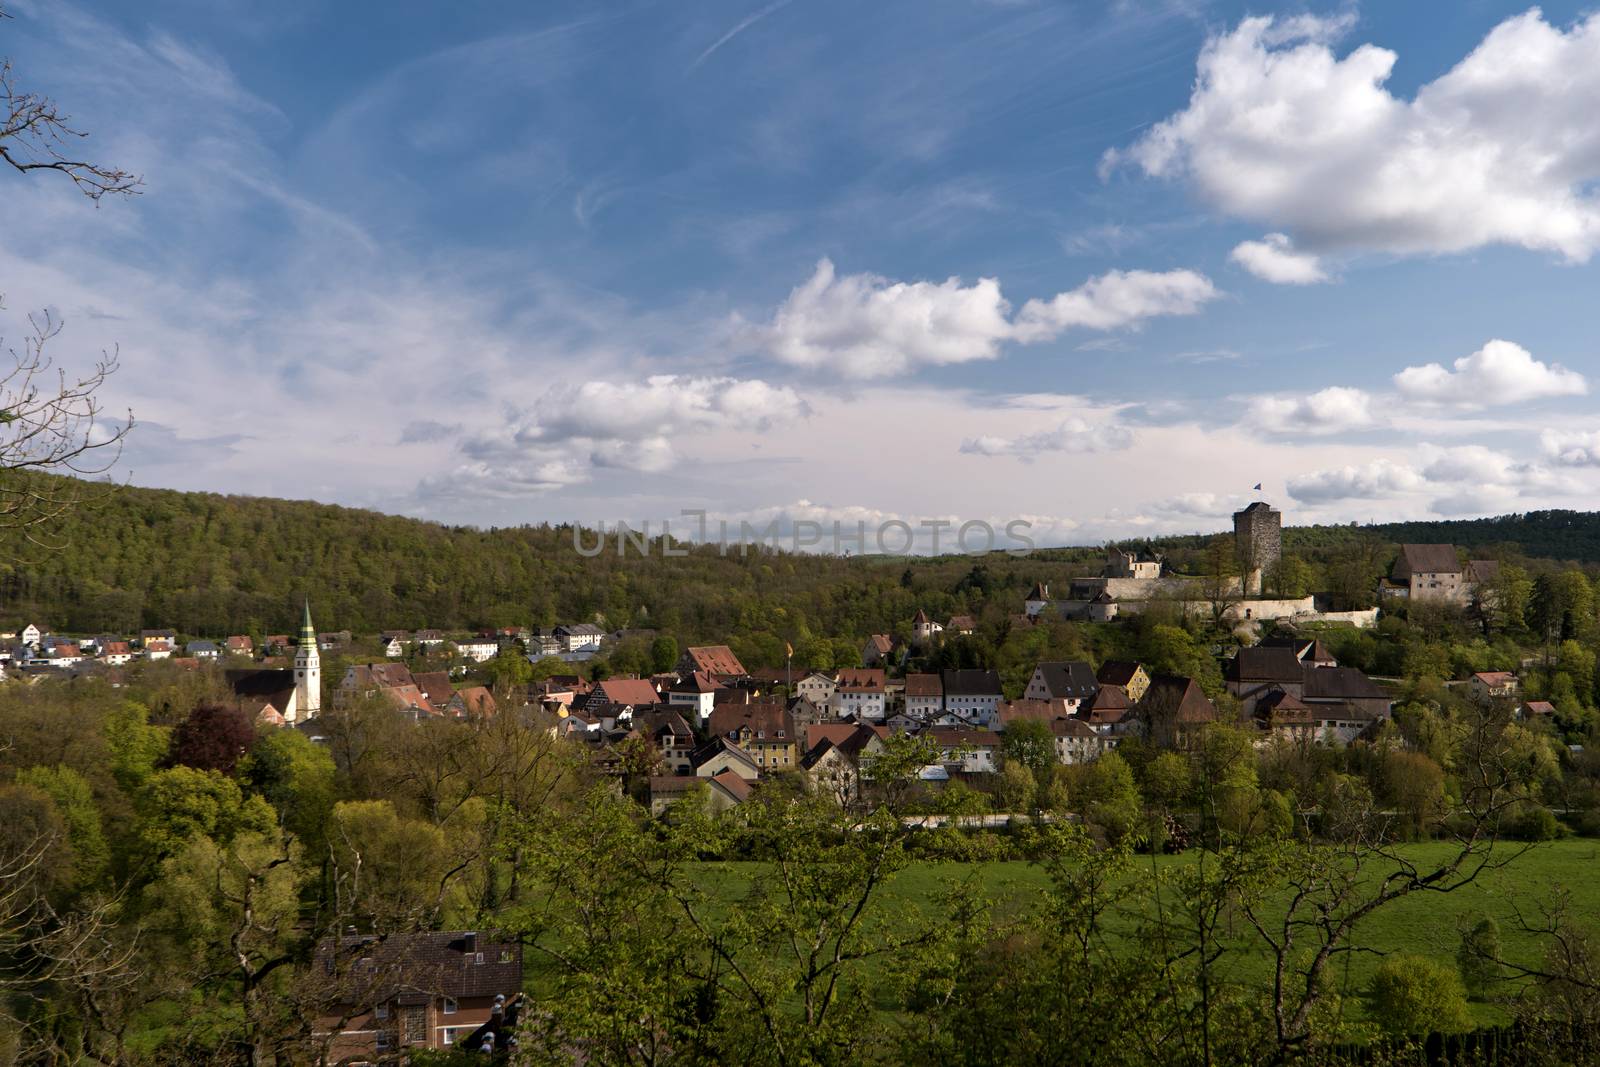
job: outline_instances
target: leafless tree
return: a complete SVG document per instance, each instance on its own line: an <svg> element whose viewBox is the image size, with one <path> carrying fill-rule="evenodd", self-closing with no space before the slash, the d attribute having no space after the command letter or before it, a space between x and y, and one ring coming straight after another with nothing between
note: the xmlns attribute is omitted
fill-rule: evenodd
<svg viewBox="0 0 1600 1067"><path fill-rule="evenodd" d="M117 352L104 353L88 373L72 375L54 365L45 348L60 332L63 325L53 312L45 311L28 317L30 330L19 347L0 345L13 365L0 371L0 530L22 530L28 543L48 548L41 529L68 510L84 502L92 493L79 478L104 474L120 458L123 442L133 423L131 412L122 422L107 419L98 395L118 366ZM62 173L96 204L105 195L134 195L142 180L117 168L81 159L67 150L84 136L51 98L18 88L9 58L0 60L0 160L22 174L40 171ZM68 479L50 478L51 474L72 475ZM9 18L0 6L0 19Z"/></svg>
<svg viewBox="0 0 1600 1067"><path fill-rule="evenodd" d="M143 180L120 169L78 158L67 150L88 135L73 126L70 119L51 98L17 88L10 59L0 57L0 113L6 116L0 122L0 159L19 172L52 171L65 174L82 193L97 202L105 195L136 195ZM0 19L10 18L0 6Z"/></svg>

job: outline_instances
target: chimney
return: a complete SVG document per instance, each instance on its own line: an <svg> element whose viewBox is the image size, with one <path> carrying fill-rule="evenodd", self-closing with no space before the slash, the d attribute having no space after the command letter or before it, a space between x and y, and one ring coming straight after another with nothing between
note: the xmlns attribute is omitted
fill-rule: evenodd
<svg viewBox="0 0 1600 1067"><path fill-rule="evenodd" d="M476 932L467 932L463 934L463 952L468 955L472 955L477 951Z"/></svg>

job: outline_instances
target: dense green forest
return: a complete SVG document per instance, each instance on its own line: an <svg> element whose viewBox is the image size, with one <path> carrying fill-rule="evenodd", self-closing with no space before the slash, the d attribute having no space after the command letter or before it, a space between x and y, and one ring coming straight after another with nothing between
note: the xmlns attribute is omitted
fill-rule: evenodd
<svg viewBox="0 0 1600 1067"><path fill-rule="evenodd" d="M836 557L701 547L682 558L607 551L591 559L576 551L570 525L481 529L452 526L317 503L127 487L63 517L51 530L51 547L13 545L0 569L0 591L11 623L33 622L64 632L125 632L166 625L193 636L277 632L293 628L302 596L310 596L320 627L370 633L389 628L471 628L598 619L610 627L660 628L688 640L724 640L731 634L767 632L797 643L813 635L852 636L902 630L919 607L940 618L959 612L992 617L1016 611L1033 582L1064 583L1098 567L1098 548L1048 549L1020 559L1003 553L932 558ZM1401 541L1450 541L1492 555L1600 562L1600 513L1541 512L1495 519L1376 526L1291 527L1285 531L1285 549L1307 565L1301 580L1316 590L1343 589L1346 600L1360 600ZM1203 570L1211 534L1155 541L1179 570Z"/></svg>

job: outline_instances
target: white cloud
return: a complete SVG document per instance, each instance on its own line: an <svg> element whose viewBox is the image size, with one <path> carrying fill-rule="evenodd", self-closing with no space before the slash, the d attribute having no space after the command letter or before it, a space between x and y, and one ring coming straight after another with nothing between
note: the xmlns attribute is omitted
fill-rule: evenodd
<svg viewBox="0 0 1600 1067"><path fill-rule="evenodd" d="M478 462L504 462L521 469L531 464L537 476L525 480L550 487L584 481L590 468L606 468L654 474L673 468L678 459L670 438L713 431L758 432L808 416L810 409L791 387L731 378L657 375L640 382L593 381L550 389L535 404L531 412L510 412L505 423L475 434L461 442L460 452ZM545 474L560 472L566 481Z"/></svg>
<svg viewBox="0 0 1600 1067"><path fill-rule="evenodd" d="M1052 429L1012 438L985 436L964 440L960 447L961 453L991 456L1009 455L1027 458L1039 453L1052 452L1079 454L1121 450L1130 447L1134 439L1133 432L1125 427L1108 423L1096 424L1073 416Z"/></svg>
<svg viewBox="0 0 1600 1067"><path fill-rule="evenodd" d="M1467 57L1405 101L1385 88L1398 56L1368 43L1338 57L1327 43L1349 27L1345 20L1250 18L1206 43L1199 56L1197 80L1186 108L1155 125L1130 147L1107 153L1101 171L1128 160L1151 176L1187 178L1208 202L1230 214L1284 229L1311 249L1368 248L1403 253L1444 253L1501 243L1555 253L1571 261L1586 262L1600 245L1600 135L1592 121L1594 101L1600 98L1600 15L1587 16L1564 31L1547 23L1537 8L1499 23Z"/></svg>
<svg viewBox="0 0 1600 1067"><path fill-rule="evenodd" d="M1587 394L1588 388L1584 375L1558 365L1540 362L1521 346L1505 340L1491 340L1476 352L1453 361L1453 372L1436 363L1406 368L1394 376L1395 385L1403 395L1413 400L1474 406L1517 403L1537 399Z"/></svg>
<svg viewBox="0 0 1600 1067"><path fill-rule="evenodd" d="M1325 281L1329 278L1316 255L1295 250L1292 240L1283 233L1269 233L1261 241L1243 241L1232 250L1230 258L1252 274L1273 284L1306 285Z"/></svg>
<svg viewBox="0 0 1600 1067"><path fill-rule="evenodd" d="M1108 272L1071 291L1059 294L1047 302L1035 299L1027 302L1016 319L1016 336L1024 342L1049 339L1069 328L1112 330L1136 325L1150 317L1193 314L1219 295L1211 281L1203 275L1185 269L1161 273L1137 270Z"/></svg>
<svg viewBox="0 0 1600 1067"><path fill-rule="evenodd" d="M1563 466L1574 467L1600 467L1600 432L1570 432L1547 430L1541 433L1541 445L1546 455L1555 462Z"/></svg>
<svg viewBox="0 0 1600 1067"><path fill-rule="evenodd" d="M1372 397L1363 390L1349 387L1333 386L1303 397L1264 396L1253 400L1247 420L1274 432L1324 434L1367 428L1373 424Z"/></svg>
<svg viewBox="0 0 1600 1067"><path fill-rule="evenodd" d="M1349 500L1363 500L1376 497L1386 497L1418 490L1426 484L1415 468L1381 458L1360 466L1346 466L1322 470L1288 479L1287 492L1294 500L1313 505Z"/></svg>
<svg viewBox="0 0 1600 1067"><path fill-rule="evenodd" d="M1050 340L1069 328L1108 330L1134 326L1153 316L1192 314L1218 294L1209 279L1190 271L1113 271L1048 301L1030 300L1014 318L997 280L985 277L968 286L956 277L940 282L897 282L872 274L838 275L831 261L823 259L810 279L794 290L776 312L771 323L754 333L777 360L800 367L832 370L851 378L876 378L905 373L919 366L938 366L996 359L1005 342L1031 343Z"/></svg>

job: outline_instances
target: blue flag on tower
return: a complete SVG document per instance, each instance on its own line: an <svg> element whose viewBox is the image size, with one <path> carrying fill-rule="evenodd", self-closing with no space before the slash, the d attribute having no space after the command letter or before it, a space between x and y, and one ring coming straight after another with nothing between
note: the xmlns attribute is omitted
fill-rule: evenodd
<svg viewBox="0 0 1600 1067"><path fill-rule="evenodd" d="M1262 490L1262 483L1257 483L1253 488L1254 490L1258 491Z"/></svg>

